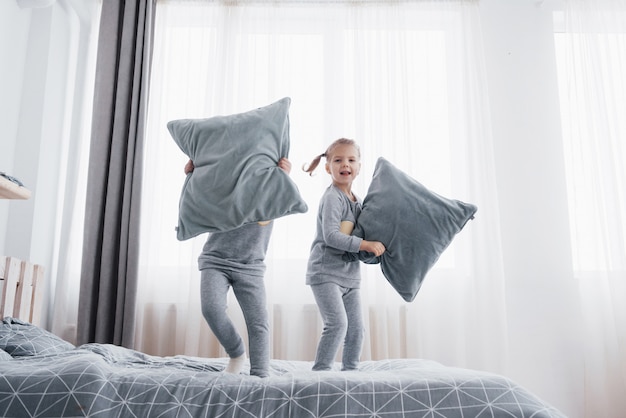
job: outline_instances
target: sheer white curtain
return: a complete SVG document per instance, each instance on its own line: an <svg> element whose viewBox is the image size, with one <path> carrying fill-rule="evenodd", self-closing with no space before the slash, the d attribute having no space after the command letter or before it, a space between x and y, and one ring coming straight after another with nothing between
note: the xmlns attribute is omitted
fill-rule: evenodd
<svg viewBox="0 0 626 418"><path fill-rule="evenodd" d="M599 0L593 1L569 0L565 2L564 31L555 35L558 57L563 131L575 273L578 281L584 320L585 358L586 416L621 417L626 408L626 306L624 299L626 292L626 142L626 78L626 1Z"/></svg>
<svg viewBox="0 0 626 418"><path fill-rule="evenodd" d="M309 212L276 220L267 260L266 282L272 333L272 357L295 360L312 360L322 324L310 290L305 284L306 262L314 232L318 200L330 180L322 169L311 178L299 169L338 137L355 138L362 147L363 169L355 185L356 193L364 197L377 158L381 155L439 194L474 203L479 207L477 218L464 228L430 273L415 301L406 304L384 279L378 266L363 266L363 304L367 327L363 360L397 357L424 357L452 365L501 371L506 361L506 333L502 267L489 119L476 1L359 2L319 1L217 1L213 2L161 1L158 5L146 160L136 348L149 353L225 356L200 314L197 259L206 235L184 242L176 241L177 208L187 157L177 148L166 129L167 121L178 118L200 118L246 111L288 96L293 100L290 111L292 176L309 206ZM230 309L244 335L246 329L234 298Z"/></svg>
<svg viewBox="0 0 626 418"><path fill-rule="evenodd" d="M60 5L62 12L56 16L66 16L67 20L57 21L67 32L67 38L63 40L67 47L67 56L56 56L57 62L62 63L67 59L66 77L67 83L62 99L54 98L51 108L63 113L61 117L64 128L57 143L51 142L59 154L59 173L53 180L47 175L44 181L56 181L56 209L49 208L50 213L55 213L54 220L50 220L54 229L54 237L50 244L50 263L45 265L45 280L49 281L47 289L48 302L46 306L47 328L68 341L76 342L76 324L78 308L78 293L81 271L81 261L85 208L86 182L92 115L93 87L95 76L98 30L101 2L97 0L85 2L79 7ZM42 141L55 141L54 137ZM60 117L56 114L53 119ZM51 158L46 154L45 159Z"/></svg>

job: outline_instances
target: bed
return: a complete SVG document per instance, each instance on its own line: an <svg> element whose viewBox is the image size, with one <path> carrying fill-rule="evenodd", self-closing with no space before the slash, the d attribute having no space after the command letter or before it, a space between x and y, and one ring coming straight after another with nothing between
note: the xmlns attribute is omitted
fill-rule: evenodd
<svg viewBox="0 0 626 418"><path fill-rule="evenodd" d="M223 358L202 358L187 356L157 357L119 346L91 343L77 347L30 323L6 316L0 325L0 416L7 417L323 417L565 417L559 411L510 379L495 374L467 369L447 367L434 361L419 359L402 359L362 362L360 371L346 372L337 371L311 372L312 363L305 361L271 360L271 377L263 379L245 374L235 375L222 372L227 360Z"/></svg>

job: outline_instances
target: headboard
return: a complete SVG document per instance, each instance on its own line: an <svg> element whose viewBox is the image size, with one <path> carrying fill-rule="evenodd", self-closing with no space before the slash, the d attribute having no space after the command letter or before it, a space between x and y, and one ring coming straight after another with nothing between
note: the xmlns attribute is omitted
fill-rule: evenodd
<svg viewBox="0 0 626 418"><path fill-rule="evenodd" d="M0 319L9 316L21 319L36 325L40 325L40 312L42 303L41 298L43 287L43 276L44 270L41 265L35 264L12 257L0 256Z"/></svg>

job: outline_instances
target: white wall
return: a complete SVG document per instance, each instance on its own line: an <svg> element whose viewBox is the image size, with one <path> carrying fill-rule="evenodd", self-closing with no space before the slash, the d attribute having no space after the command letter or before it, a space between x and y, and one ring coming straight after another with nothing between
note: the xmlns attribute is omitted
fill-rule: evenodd
<svg viewBox="0 0 626 418"><path fill-rule="evenodd" d="M70 141L89 141L88 129L84 128L85 113L90 113L92 97L85 97L90 91L89 82L93 83L93 72L94 32L97 0L56 0L46 7L20 7L16 0L6 0L0 2L0 116L0 125L6 128L0 139L0 170L17 177L33 192L30 200L0 200L0 255L7 255L29 260L43 265L45 269L46 296L53 297L56 271L53 254L58 251L63 234L56 219L64 205L72 204L73 193L66 193L66 178L70 178L77 155L68 155Z"/></svg>
<svg viewBox="0 0 626 418"><path fill-rule="evenodd" d="M0 1L0 55L2 62L0 69L0 122L4 129L0 145L0 170L19 178L34 193L30 200L0 201L0 254L28 259L45 265L49 258L54 237L53 222L59 203L59 184L66 168L62 166L67 157L63 155L75 124L77 97L76 90L82 88L81 81L85 78L83 66L88 52L84 46L91 34L88 29L91 24L88 8L95 6L95 1L77 1L59 0L46 8L20 8L15 0Z"/></svg>
<svg viewBox="0 0 626 418"><path fill-rule="evenodd" d="M25 60L31 23L31 13L21 11L15 1L1 1L0 7L0 126L3 126L3 132L0 136L0 171L6 172L26 181L25 176L28 170L26 167L16 168L14 162L14 157L19 125L20 110L22 99L22 86ZM5 254L5 240L9 213L9 209L13 204L8 201L0 200L0 254ZM19 207L23 209L32 208L32 204L19 201Z"/></svg>

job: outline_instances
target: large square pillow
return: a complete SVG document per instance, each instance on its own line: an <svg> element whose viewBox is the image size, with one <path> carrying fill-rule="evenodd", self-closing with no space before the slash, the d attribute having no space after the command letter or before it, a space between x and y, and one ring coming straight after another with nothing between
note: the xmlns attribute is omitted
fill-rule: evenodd
<svg viewBox="0 0 626 418"><path fill-rule="evenodd" d="M434 193L381 157L377 161L372 180L368 188L353 234L368 240L381 241L386 247L386 253L375 259L372 254L361 252L358 259L368 263L379 263L384 276L405 301L410 302L414 300L427 273L436 262L455 236L475 214L477 210L477 206L456 200L446 198Z"/></svg>
<svg viewBox="0 0 626 418"><path fill-rule="evenodd" d="M182 241L206 232L228 231L249 223L267 221L291 214L306 212L308 208L297 187L288 175L276 165L281 157L288 157L290 144L289 115L290 98L284 98L276 102L244 113L200 119L181 119L168 122L167 127L176 144L193 161L194 169L185 180L179 202L179 217L176 237Z"/></svg>
<svg viewBox="0 0 626 418"><path fill-rule="evenodd" d="M47 354L55 354L75 349L74 345L45 330L25 321L15 318L9 317L5 317L0 324L0 348L14 357L42 355Z"/></svg>

